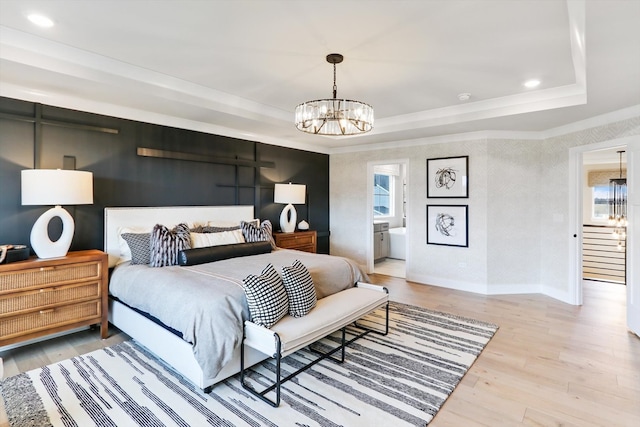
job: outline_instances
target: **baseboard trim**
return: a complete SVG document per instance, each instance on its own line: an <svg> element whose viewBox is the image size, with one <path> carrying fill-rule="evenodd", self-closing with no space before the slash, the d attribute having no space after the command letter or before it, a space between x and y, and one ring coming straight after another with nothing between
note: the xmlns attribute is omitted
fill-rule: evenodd
<svg viewBox="0 0 640 427"><path fill-rule="evenodd" d="M541 294L565 303L572 305L578 305L571 296L568 291L562 290L549 286L541 284L506 284L494 285L479 283L467 282L436 277L431 276L417 275L407 272L407 280L416 283L456 290L485 295L508 295L531 294Z"/></svg>
<svg viewBox="0 0 640 427"><path fill-rule="evenodd" d="M438 277L419 275L411 274L408 270L406 280L422 284L439 287L487 295L487 285L482 283L467 282Z"/></svg>

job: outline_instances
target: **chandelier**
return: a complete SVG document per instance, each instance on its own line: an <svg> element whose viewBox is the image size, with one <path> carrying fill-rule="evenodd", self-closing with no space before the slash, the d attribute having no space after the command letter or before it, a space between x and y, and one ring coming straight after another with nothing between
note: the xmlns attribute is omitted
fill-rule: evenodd
<svg viewBox="0 0 640 427"><path fill-rule="evenodd" d="M358 101L337 98L336 71L336 65L343 61L343 55L334 53L326 56L327 63L333 64L333 98L308 101L298 105L295 111L295 125L299 130L307 133L332 136L353 135L365 133L372 129L374 120L374 114L372 106Z"/></svg>
<svg viewBox="0 0 640 427"><path fill-rule="evenodd" d="M627 213L627 182L626 178L622 178L622 154L625 151L617 151L620 157L619 178L610 179L609 186L609 215L608 224L614 227L613 238L618 239L617 250L623 250L623 243L626 239Z"/></svg>

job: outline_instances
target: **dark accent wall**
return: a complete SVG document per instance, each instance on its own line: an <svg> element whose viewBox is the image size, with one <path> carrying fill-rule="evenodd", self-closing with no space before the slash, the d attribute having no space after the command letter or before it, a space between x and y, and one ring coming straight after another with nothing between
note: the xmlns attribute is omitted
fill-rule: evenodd
<svg viewBox="0 0 640 427"><path fill-rule="evenodd" d="M99 115L0 97L0 243L29 244L30 230L36 220L49 206L21 206L21 170L33 168L67 168L74 165L76 169L94 172L94 205L64 206L75 219L76 229L71 250L103 248L103 208L118 206L161 206L254 205L257 217L271 220L275 229L279 229L279 215L284 205L273 203L274 183L289 182L306 185L308 204L296 206L299 221L305 218L318 233L318 252L329 253L329 159L327 155L205 133ZM169 158L139 155L139 148L151 149L156 154L165 152ZM50 226L52 240L59 236L59 223Z"/></svg>

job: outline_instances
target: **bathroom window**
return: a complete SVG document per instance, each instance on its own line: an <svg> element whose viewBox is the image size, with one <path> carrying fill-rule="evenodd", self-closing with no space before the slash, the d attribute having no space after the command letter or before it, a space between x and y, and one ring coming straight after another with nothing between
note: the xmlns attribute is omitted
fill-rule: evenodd
<svg viewBox="0 0 640 427"><path fill-rule="evenodd" d="M391 175L381 174L374 174L374 201L373 205L374 211L374 217L386 217L394 215L393 201L394 199L393 190L395 177Z"/></svg>

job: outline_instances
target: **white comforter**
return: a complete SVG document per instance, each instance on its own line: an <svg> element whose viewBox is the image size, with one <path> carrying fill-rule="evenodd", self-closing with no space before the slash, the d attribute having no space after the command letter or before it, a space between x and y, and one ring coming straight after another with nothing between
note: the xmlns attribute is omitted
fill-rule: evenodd
<svg viewBox="0 0 640 427"><path fill-rule="evenodd" d="M183 339L192 344L195 357L207 378L213 378L225 364L231 360L234 349L241 344L244 320L250 318L241 280L250 274L259 274L269 262L278 270L298 259L307 267L314 281L318 299L352 286L358 281L367 281L366 276L352 260L340 257L280 249L270 253L230 259L187 267L176 266L156 268L140 265L121 264L114 269L109 286L109 293L128 305L148 313L183 334Z"/></svg>

